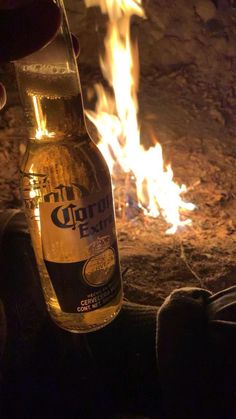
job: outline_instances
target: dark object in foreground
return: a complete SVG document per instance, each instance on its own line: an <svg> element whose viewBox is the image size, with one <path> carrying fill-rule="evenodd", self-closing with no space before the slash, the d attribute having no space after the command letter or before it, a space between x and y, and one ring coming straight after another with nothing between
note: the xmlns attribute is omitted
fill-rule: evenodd
<svg viewBox="0 0 236 419"><path fill-rule="evenodd" d="M118 412L130 412L149 415L157 411L158 401L156 397L158 390L155 353L155 337L157 308L124 303L123 308L117 319L103 330L87 335L74 335L62 330L53 324L46 310L37 269L24 215L18 211L1 213L1 217L4 234L1 241L1 270L0 295L5 307L7 322L7 336L2 363L2 417L73 417L77 416L81 419L100 418L111 418Z"/></svg>
<svg viewBox="0 0 236 419"><path fill-rule="evenodd" d="M0 14L0 37L1 41L0 62L5 62L18 59L30 54L47 44L55 35L59 29L61 21L61 14L59 8L52 2L46 1L34 3L35 4L29 3L17 8L1 9Z"/></svg>
<svg viewBox="0 0 236 419"><path fill-rule="evenodd" d="M214 295L204 289L186 288L175 290L165 301L158 313L157 340L155 342L157 307L143 306L125 302L121 312L112 324L101 330L84 336L71 334L60 329L52 323L47 313L45 306L30 240L22 213L16 212L13 218L7 212L2 214L2 222L5 226L5 233L1 240L2 274L0 285L1 298L4 303L7 321L7 334L5 334L3 312L0 313L0 331L1 367L2 378L1 385L1 417L78 417L82 419L94 419L131 418L168 419L236 419L236 287L232 287ZM155 350L157 342L157 361Z"/></svg>
<svg viewBox="0 0 236 419"><path fill-rule="evenodd" d="M179 419L236 419L236 287L234 286L213 295L207 290L194 288L183 288L172 292L160 309L158 316L157 343L157 359L159 376L162 392L162 401L164 418Z"/></svg>

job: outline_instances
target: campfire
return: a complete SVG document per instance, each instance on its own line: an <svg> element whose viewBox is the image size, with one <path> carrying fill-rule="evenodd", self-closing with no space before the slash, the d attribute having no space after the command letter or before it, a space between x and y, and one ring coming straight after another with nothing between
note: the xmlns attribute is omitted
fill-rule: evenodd
<svg viewBox="0 0 236 419"><path fill-rule="evenodd" d="M84 2L68 3L68 12L72 32L77 34L81 44L79 66L84 93L86 109L94 109L85 94L87 88L95 85L97 104L94 111L88 110L87 115L96 126L101 138L99 145L112 171L114 192L117 214L117 226L125 295L132 301L150 304L160 304L173 288L189 285L204 286L214 291L222 289L235 283L236 261L236 220L235 89L235 66L234 29L235 10L229 6L226 11L210 8L211 16L203 15L210 10L196 10L191 2L179 1L177 9L170 1L143 1L144 11L140 1L86 0L89 9L85 10ZM5 66L1 74L1 80L7 88L8 102L1 114L1 145L0 149L1 173L1 209L21 207L19 192L19 167L25 148L26 139L25 124L10 69L8 74ZM105 41L105 51L100 60L103 75L107 82L101 84L101 75L96 66L96 53L102 43L104 19L108 20ZM38 135L46 129L38 103L32 97L39 115ZM138 59L137 46L133 40L136 29L139 37L140 63ZM195 43L201 33L201 43ZM141 71L141 76L138 84L139 66Z"/></svg>
<svg viewBox="0 0 236 419"><path fill-rule="evenodd" d="M177 175L186 172L191 174L187 187L174 178L175 174L170 164L164 164L165 154L158 140L160 127L156 124L152 125L157 116L152 113L145 122L146 128L148 123L148 141L142 140L142 112L138 119L139 106L137 93L139 85L139 64L137 43L131 40L131 19L133 15L145 20L145 14L140 0L121 1L85 0L86 7L99 6L102 13L108 16L104 55L99 59L102 73L109 87L107 90L101 83L95 83L95 90L97 99L95 111L87 110L86 115L96 127L100 138L99 146L109 166L113 182L122 265L125 273L124 277L125 293L129 299L143 303L159 304L175 288L188 285L205 287L216 290L235 283L229 274L234 265L231 255L231 236L235 231L230 215L223 221L218 216L218 211L222 214L221 204L224 200L221 187L217 184L216 190L208 189L210 172L207 174L195 168L205 159L198 151L192 152L192 143L198 149L199 139L195 138L188 139L188 133L169 147L169 139L165 140L165 146L174 162L178 162ZM184 68L173 73L173 77L182 89L188 76ZM161 80L160 92L163 97L163 86L170 93L173 83L171 74L169 79ZM224 258L221 252L222 263L218 260L222 237L230 258ZM190 146L186 153L186 144L189 140ZM209 206L216 209L209 214ZM219 283L218 278L223 278Z"/></svg>
<svg viewBox="0 0 236 419"><path fill-rule="evenodd" d="M95 125L99 133L100 138L99 147L105 158L112 173L114 192L118 216L132 218L140 214L146 217L156 218L160 216L164 217L169 227L165 233L174 234L179 227L191 224L191 219L186 217L186 211L191 211L196 207L191 203L184 201L184 194L187 190L186 185L178 185L173 179L173 172L170 165L164 165L161 145L157 141L155 135L151 134L154 145L146 150L141 141L139 123L137 118L138 108L137 90L139 78L138 51L137 44L131 42L130 29L130 23L132 14L144 18L144 11L141 5L141 0L122 1L86 0L86 6L100 6L102 13L109 15L105 45L105 55L99 59L103 75L112 89L112 93L106 91L101 84L96 84L95 88L97 96L97 102L95 111L86 111L87 116Z"/></svg>

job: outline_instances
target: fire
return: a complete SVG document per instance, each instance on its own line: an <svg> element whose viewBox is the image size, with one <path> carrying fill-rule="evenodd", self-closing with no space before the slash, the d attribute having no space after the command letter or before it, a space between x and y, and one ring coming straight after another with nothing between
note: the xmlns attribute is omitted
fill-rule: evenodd
<svg viewBox="0 0 236 419"><path fill-rule="evenodd" d="M53 132L49 132L46 127L46 116L43 115L42 107L41 105L40 98L34 95L32 95L33 104L35 115L36 120L38 128L36 129L35 138L39 140L44 137L48 137L50 138L54 137L55 133Z"/></svg>
<svg viewBox="0 0 236 419"><path fill-rule="evenodd" d="M100 137L99 147L107 162L113 176L117 168L128 174L136 180L136 187L139 207L142 208L144 214L151 217L158 217L161 213L171 226L166 232L170 234L176 233L177 227L192 223L190 219L181 220L181 210L192 210L196 207L192 204L184 202L181 196L187 190L185 185L180 186L173 181L173 172L170 166L165 167L163 160L162 149L158 142L147 150L140 143L140 132L137 119L138 106L137 95L139 70L137 49L136 45L131 43L130 32L130 19L133 14L144 17L141 0L85 0L86 7L100 6L102 13L107 14L109 18L107 33L105 40L105 56L99 59L103 75L113 89L114 95L107 93L101 84L94 85L98 98L95 111L86 111L87 116L97 127Z"/></svg>

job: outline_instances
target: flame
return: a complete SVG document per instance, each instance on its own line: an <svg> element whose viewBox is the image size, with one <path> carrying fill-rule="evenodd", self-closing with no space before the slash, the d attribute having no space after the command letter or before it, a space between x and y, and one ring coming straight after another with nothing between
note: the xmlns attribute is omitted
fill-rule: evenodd
<svg viewBox="0 0 236 419"><path fill-rule="evenodd" d="M193 210L195 206L182 200L181 196L187 189L185 185L180 186L173 181L173 172L170 165L164 166L161 144L157 143L146 151L140 141L140 132L137 119L138 106L137 95L139 72L137 46L131 43L130 32L130 20L133 13L143 18L145 15L141 5L141 0L85 0L86 7L100 6L102 13L108 14L109 18L107 33L105 40L105 55L100 60L101 69L105 78L113 89L114 95L107 93L101 84L94 85L98 99L95 111L86 111L87 116L97 127L100 137L99 147L104 156L113 175L118 166L126 173L130 173L135 178L139 206L147 216L158 217L161 213L171 226L166 232L170 234L175 233L178 227L192 223L190 219L181 220L181 210Z"/></svg>
<svg viewBox="0 0 236 419"><path fill-rule="evenodd" d="M140 16L144 16L144 12L141 5L141 0L85 0L85 3L87 7L98 6L100 6L101 10L103 14L108 14L111 21L120 19L120 18L124 16L124 14L127 16L136 15Z"/></svg>
<svg viewBox="0 0 236 419"><path fill-rule="evenodd" d="M33 104L35 115L36 120L38 128L36 129L35 138L39 140L45 137L51 138L55 136L55 133L53 132L49 132L46 127L46 116L43 115L42 107L41 105L40 98L35 95L32 95Z"/></svg>

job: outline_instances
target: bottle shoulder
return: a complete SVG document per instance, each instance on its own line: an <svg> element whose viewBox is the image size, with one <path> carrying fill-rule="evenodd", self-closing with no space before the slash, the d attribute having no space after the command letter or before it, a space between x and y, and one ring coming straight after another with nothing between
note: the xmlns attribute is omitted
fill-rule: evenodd
<svg viewBox="0 0 236 419"><path fill-rule="evenodd" d="M46 178L53 189L61 184L69 186L75 184L81 186L81 190L86 194L99 191L103 189L105 185L111 185L110 174L106 163L99 149L93 141L87 136L83 139L78 140L74 139L54 142L31 142L28 146L24 160L21 168L23 184L25 176L40 176Z"/></svg>

